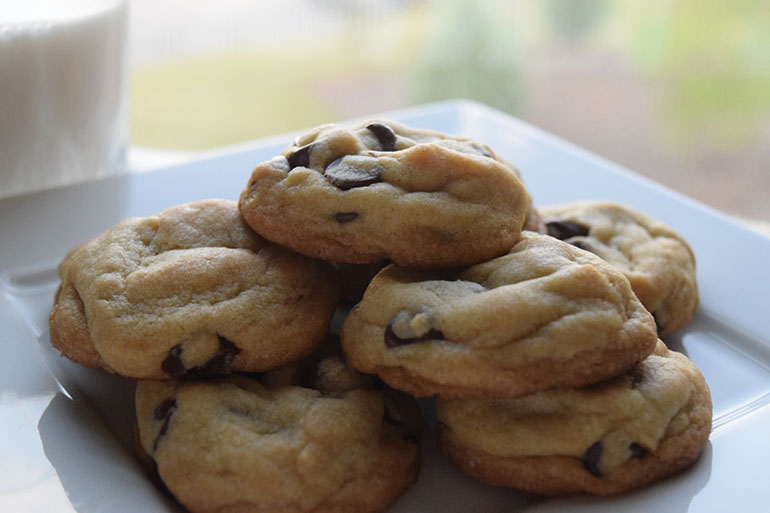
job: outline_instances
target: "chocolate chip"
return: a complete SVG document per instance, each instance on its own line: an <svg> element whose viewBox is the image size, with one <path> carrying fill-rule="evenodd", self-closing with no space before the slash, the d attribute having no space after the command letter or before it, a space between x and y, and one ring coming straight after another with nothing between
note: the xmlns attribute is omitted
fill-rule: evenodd
<svg viewBox="0 0 770 513"><path fill-rule="evenodd" d="M584 455L580 459L585 469L593 475L599 477L603 475L600 469L600 462L603 451L603 445L601 439L589 447Z"/></svg>
<svg viewBox="0 0 770 513"><path fill-rule="evenodd" d="M159 405L155 408L154 412L154 416L156 420L162 420L169 416L171 412L177 405L175 398L170 398L165 400Z"/></svg>
<svg viewBox="0 0 770 513"><path fill-rule="evenodd" d="M381 146L383 151L392 151L395 149L396 135L390 127L382 123L371 123L366 128L373 133L378 140Z"/></svg>
<svg viewBox="0 0 770 513"><path fill-rule="evenodd" d="M180 379L188 379L205 378L230 374L233 360L241 352L236 345L223 337L218 336L219 348L212 358L202 365L186 369L182 360L183 344L179 344L175 346L170 350L168 355L161 365L162 370L172 377Z"/></svg>
<svg viewBox="0 0 770 513"><path fill-rule="evenodd" d="M345 157L341 157L331 162L324 171L324 175L331 184L342 190L348 190L354 188L367 186L380 181L380 175L382 168L378 166L367 168L360 167L345 161Z"/></svg>
<svg viewBox="0 0 770 513"><path fill-rule="evenodd" d="M546 223L547 234L560 240L564 240L578 236L587 236L589 232L588 228L576 223L568 221L550 221Z"/></svg>
<svg viewBox="0 0 770 513"><path fill-rule="evenodd" d="M169 426L171 417L177 406L177 402L173 397L165 400L154 409L154 417L158 420L163 420L163 423L153 443L153 452L156 452L160 439L167 433Z"/></svg>
<svg viewBox="0 0 770 513"><path fill-rule="evenodd" d="M186 370L184 367L181 357L183 350L182 344L177 345L172 347L167 356L164 360L161 365L162 370L168 375L174 377L183 376Z"/></svg>
<svg viewBox="0 0 770 513"><path fill-rule="evenodd" d="M298 149L288 157L287 156L287 161L291 170L297 167L309 167L309 162L310 154L312 150L313 144L308 144Z"/></svg>
<svg viewBox="0 0 770 513"><path fill-rule="evenodd" d="M240 351L236 345L223 337L218 336L219 348L213 357L203 365L194 367L188 370L185 377L199 378L229 374L231 370L232 362Z"/></svg>
<svg viewBox="0 0 770 513"><path fill-rule="evenodd" d="M343 224L353 221L359 217L358 213L352 212L341 212L333 214L333 216L336 221Z"/></svg>
<svg viewBox="0 0 770 513"><path fill-rule="evenodd" d="M632 442L629 446L629 450L631 454L631 459L641 459L647 455L647 450L642 446L636 442Z"/></svg>
<svg viewBox="0 0 770 513"><path fill-rule="evenodd" d="M386 346L392 348L419 342L429 340L434 340L436 339L443 340L444 336L442 332L432 328L422 335L417 337L403 338L396 335L393 329L393 324L391 321L385 329L384 337Z"/></svg>

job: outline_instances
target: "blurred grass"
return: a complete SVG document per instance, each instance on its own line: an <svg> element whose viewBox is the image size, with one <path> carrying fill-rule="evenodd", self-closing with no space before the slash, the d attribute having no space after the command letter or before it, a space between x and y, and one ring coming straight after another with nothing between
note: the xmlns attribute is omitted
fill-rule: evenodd
<svg viewBox="0 0 770 513"><path fill-rule="evenodd" d="M770 114L770 4L765 0L736 0L729 2L710 0L651 0L644 3L625 3L617 18L631 28L626 37L625 53L636 65L655 80L664 92L661 116L667 122L660 125L670 144L686 145L694 138L707 138L708 144L731 150L751 142L757 135L757 128Z"/></svg>
<svg viewBox="0 0 770 513"><path fill-rule="evenodd" d="M385 17L343 22L339 30L266 48L189 58L135 71L132 76L131 134L133 144L187 150L205 149L289 131L385 109L455 97L472 98L526 119L529 105L538 99L531 73L539 63L532 62L548 44L565 49L590 48L596 53L611 52L647 81L647 88L659 95L656 127L649 127L669 147L686 147L699 141L729 149L749 140L770 113L770 9L766 0L736 0L730 3L711 0L663 0L607 2L603 0L550 1L539 4L518 4L502 1L447 0L439 2L418 2ZM581 70L575 67L574 76L580 78Z"/></svg>
<svg viewBox="0 0 770 513"><path fill-rule="evenodd" d="M425 14L421 8L413 8L364 30L350 29L325 37L298 41L270 50L253 50L202 56L164 63L158 66L133 71L131 82L131 143L138 145L189 150L198 150L230 144L316 125L348 117L348 113L321 96L320 88L323 84L355 79L362 75L403 76L421 36L419 29ZM372 110L379 108L374 100Z"/></svg>
<svg viewBox="0 0 770 513"><path fill-rule="evenodd" d="M448 0L438 4L433 14L424 26L426 35L423 46L415 49L416 63L411 75L411 95L415 102L420 103L461 97L474 99L513 114L520 114L527 100L521 69L523 37L519 30L521 23L512 23L517 14L502 2L479 2L471 0Z"/></svg>
<svg viewBox="0 0 770 513"><path fill-rule="evenodd" d="M294 55L265 54L256 52L215 55L175 62L156 68L135 72L132 78L132 104L131 131L133 144L193 150L204 149L287 131L332 118L336 115L329 107L313 98L308 86L307 69L291 65Z"/></svg>

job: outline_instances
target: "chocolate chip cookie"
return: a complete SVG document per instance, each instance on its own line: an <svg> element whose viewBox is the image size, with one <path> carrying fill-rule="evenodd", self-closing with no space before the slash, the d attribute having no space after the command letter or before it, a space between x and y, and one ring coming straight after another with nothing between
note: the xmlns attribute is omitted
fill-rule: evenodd
<svg viewBox="0 0 770 513"><path fill-rule="evenodd" d="M711 427L712 407L709 389L699 369L682 354L668 350L662 342L658 342L655 352L633 369L611 380L583 388L551 390L513 399L438 399L437 406L440 445L449 458L469 475L489 483L547 495L577 494L585 492L602 495L619 493L655 482L689 467L700 455L707 441Z"/></svg>
<svg viewBox="0 0 770 513"><path fill-rule="evenodd" d="M335 275L329 265L291 252L260 238L242 220L235 202L227 200L206 200L175 207L154 216L126 220L91 241L73 250L58 267L62 281L50 317L50 342L72 361L135 378L190 378L229 374L232 370L259 371L271 368L309 354L325 336L339 296Z"/></svg>
<svg viewBox="0 0 770 513"><path fill-rule="evenodd" d="M343 322L342 345L350 365L363 372L376 373L393 387L422 397L438 393L448 396L518 396L553 387L579 386L613 377L636 364L653 351L657 339L654 321L633 293L627 280L618 270L592 254L548 236L524 231L521 239L507 255L458 271L433 271L409 270L390 265L374 278L360 302Z"/></svg>
<svg viewBox="0 0 770 513"><path fill-rule="evenodd" d="M583 201L567 204L544 207L539 209L545 220L548 234L593 253L620 269L630 281L632 288L643 304L654 316L662 337L686 326L694 315L698 306L698 294L694 253L684 238L662 223L628 206L612 202L592 201Z"/></svg>
<svg viewBox="0 0 770 513"><path fill-rule="evenodd" d="M304 512L382 512L416 481L419 467L419 420L408 418L417 410L413 399L402 394L394 399L365 385L368 378L351 371L337 355L272 371L262 378L264 385L252 378L236 375L222 380L199 382L159 381L141 381L135 390L140 448L154 460L158 475L171 493L191 512L259 511Z"/></svg>
<svg viewBox="0 0 770 513"><path fill-rule="evenodd" d="M420 410L415 398L405 393L391 388L376 376L357 372L344 361L339 337L330 333L327 338L310 356L270 370L259 375L259 382L270 389L288 386L298 386L317 390L324 394L334 394L359 388L374 389L382 395L385 411L383 420L405 440L418 443L422 436L423 425Z"/></svg>
<svg viewBox="0 0 770 513"><path fill-rule="evenodd" d="M372 263L387 259L403 266L424 267L450 267L481 262L506 253L518 239L526 218L532 209L532 201L516 171L485 146L468 139L427 130L414 129L392 121L372 121L353 128L330 124L321 126L300 137L281 155L256 167L241 195L239 205L244 219L257 232L268 239L306 255L344 263Z"/></svg>

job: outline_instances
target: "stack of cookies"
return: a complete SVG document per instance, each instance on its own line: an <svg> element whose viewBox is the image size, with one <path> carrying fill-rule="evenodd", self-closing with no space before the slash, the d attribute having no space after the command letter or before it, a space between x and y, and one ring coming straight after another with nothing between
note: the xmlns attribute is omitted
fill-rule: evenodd
<svg viewBox="0 0 770 513"><path fill-rule="evenodd" d="M280 155L255 167L238 201L208 200L179 206L151 217L127 220L70 253L60 265L61 285L50 317L51 343L73 361L136 379L137 450L174 497L190 511L383 511L417 480L421 423L415 397L435 397L439 441L448 458L471 476L490 483L543 494L618 493L659 480L692 464L704 448L712 422L709 390L696 366L657 339L688 324L697 307L694 259L688 244L673 231L643 214L615 203L587 202L536 209L516 169L486 146L468 139L377 120L352 128L325 124L300 137ZM340 340L328 332L334 312L344 317Z"/></svg>

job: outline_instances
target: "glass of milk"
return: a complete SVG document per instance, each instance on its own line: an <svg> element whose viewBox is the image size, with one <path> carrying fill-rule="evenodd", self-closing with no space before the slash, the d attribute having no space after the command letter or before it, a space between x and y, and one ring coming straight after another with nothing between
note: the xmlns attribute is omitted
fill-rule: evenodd
<svg viewBox="0 0 770 513"><path fill-rule="evenodd" d="M0 198L104 176L123 169L128 138L128 83L126 50L127 28L127 0L0 0Z"/></svg>

